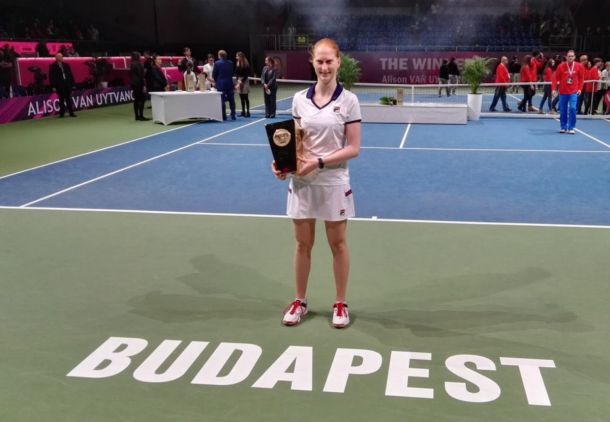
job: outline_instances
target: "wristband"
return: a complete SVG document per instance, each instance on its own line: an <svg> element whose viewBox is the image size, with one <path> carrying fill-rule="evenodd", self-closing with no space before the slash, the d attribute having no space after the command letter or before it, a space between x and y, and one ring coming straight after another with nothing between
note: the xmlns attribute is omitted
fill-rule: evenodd
<svg viewBox="0 0 610 422"><path fill-rule="evenodd" d="M323 169L324 167L324 162L322 158L318 158L319 169Z"/></svg>

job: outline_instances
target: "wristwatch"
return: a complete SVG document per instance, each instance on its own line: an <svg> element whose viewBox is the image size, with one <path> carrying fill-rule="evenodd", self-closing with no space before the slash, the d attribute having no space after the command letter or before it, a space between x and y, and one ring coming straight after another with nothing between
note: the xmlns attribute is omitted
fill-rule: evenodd
<svg viewBox="0 0 610 422"><path fill-rule="evenodd" d="M323 169L324 167L324 162L322 158L318 158L319 168L319 169Z"/></svg>

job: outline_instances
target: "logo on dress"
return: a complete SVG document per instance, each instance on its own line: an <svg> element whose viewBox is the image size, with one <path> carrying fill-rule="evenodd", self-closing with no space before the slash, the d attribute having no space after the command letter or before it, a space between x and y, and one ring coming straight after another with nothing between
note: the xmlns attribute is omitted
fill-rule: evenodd
<svg viewBox="0 0 610 422"><path fill-rule="evenodd" d="M340 106L335 106L334 105L333 112L337 114L340 113Z"/></svg>
<svg viewBox="0 0 610 422"><path fill-rule="evenodd" d="M346 211L345 209L341 209L340 212L340 216L345 216Z"/></svg>
<svg viewBox="0 0 610 422"><path fill-rule="evenodd" d="M279 147L283 147L289 144L289 143L291 139L291 134L288 130L284 129L279 129L274 132L273 136L273 140L275 144Z"/></svg>

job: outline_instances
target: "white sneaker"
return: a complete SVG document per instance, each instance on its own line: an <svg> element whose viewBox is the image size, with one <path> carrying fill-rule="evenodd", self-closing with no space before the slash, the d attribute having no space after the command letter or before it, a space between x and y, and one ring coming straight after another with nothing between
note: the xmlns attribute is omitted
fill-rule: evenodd
<svg viewBox="0 0 610 422"><path fill-rule="evenodd" d="M333 314L332 323L334 327L338 328L342 328L349 325L349 318L348 305L343 302L338 302L333 305Z"/></svg>
<svg viewBox="0 0 610 422"><path fill-rule="evenodd" d="M575 131L573 130L568 130L567 133L570 134L574 135L575 133Z"/></svg>
<svg viewBox="0 0 610 422"><path fill-rule="evenodd" d="M563 133L561 134L566 133L566 130L565 129L561 129L559 132L559 133Z"/></svg>
<svg viewBox="0 0 610 422"><path fill-rule="evenodd" d="M307 304L302 302L298 300L293 301L284 311L283 323L288 326L295 325L299 323L303 315L307 314Z"/></svg>

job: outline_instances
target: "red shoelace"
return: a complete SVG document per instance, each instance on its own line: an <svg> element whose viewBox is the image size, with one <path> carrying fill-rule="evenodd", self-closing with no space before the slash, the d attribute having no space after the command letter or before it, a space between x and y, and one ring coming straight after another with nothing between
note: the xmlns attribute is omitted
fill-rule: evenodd
<svg viewBox="0 0 610 422"><path fill-rule="evenodd" d="M297 300L297 301L292 302L284 311L284 315L285 314L289 311L291 315L294 315L298 307L303 306L303 303Z"/></svg>
<svg viewBox="0 0 610 422"><path fill-rule="evenodd" d="M340 317L346 316L345 311L346 306L344 303L340 302L335 304L334 305L333 307L337 309L337 316Z"/></svg>

